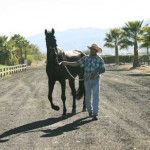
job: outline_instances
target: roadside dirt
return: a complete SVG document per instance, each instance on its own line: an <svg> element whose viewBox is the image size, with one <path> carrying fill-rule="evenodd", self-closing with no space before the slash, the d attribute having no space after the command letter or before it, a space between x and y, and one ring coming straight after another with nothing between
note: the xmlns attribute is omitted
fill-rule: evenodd
<svg viewBox="0 0 150 150"><path fill-rule="evenodd" d="M150 148L150 74L150 70L148 66L141 67L136 69L130 69L130 65L112 66L106 66L107 70L101 77L101 89L100 104L99 121L93 121L88 117L87 112L82 112L82 106L83 100L77 101L77 114L72 116L71 114L72 99L67 82L67 89L66 93L67 97L67 107L68 113L66 117L62 117L62 107L60 87L59 83L56 83L53 94L54 102L60 106L60 111L55 111L51 109L47 96L48 91L47 78L44 66L36 67L29 67L26 71L10 76L0 78L0 150L149 150Z"/></svg>

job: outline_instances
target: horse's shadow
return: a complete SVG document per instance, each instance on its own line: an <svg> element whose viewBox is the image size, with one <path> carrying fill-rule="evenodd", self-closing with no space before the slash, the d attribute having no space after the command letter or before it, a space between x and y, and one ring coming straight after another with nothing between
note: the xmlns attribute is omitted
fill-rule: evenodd
<svg viewBox="0 0 150 150"><path fill-rule="evenodd" d="M73 122L57 128L55 129L41 130L46 134L44 134L40 137L51 137L58 136L64 133L64 132L68 132L79 129L79 127L83 125L91 122L92 120L93 119L84 120L90 117L85 117L77 120L76 120Z"/></svg>
<svg viewBox="0 0 150 150"><path fill-rule="evenodd" d="M140 73L135 73L137 74L128 74L128 76L133 76L137 77L142 76L150 76L150 74L146 74L142 73L144 74Z"/></svg>
<svg viewBox="0 0 150 150"><path fill-rule="evenodd" d="M35 132L35 130L44 127L49 126L56 123L64 120L72 116L72 114L66 114L68 115L61 117L63 116L56 118L50 118L43 120L41 120L30 123L17 127L13 129L11 129L1 134L0 135L0 143L7 142L12 137L9 137L13 135L24 134L30 132ZM56 136L62 134L64 132L66 132L74 130L79 126L84 124L90 122L90 120L82 122L84 121L81 121L85 119L88 117L77 120L74 122L70 124L68 124L62 127L56 128L58 129L50 130L38 130L44 132L48 133L47 132L49 133L41 137ZM5 138L7 139L4 139Z"/></svg>

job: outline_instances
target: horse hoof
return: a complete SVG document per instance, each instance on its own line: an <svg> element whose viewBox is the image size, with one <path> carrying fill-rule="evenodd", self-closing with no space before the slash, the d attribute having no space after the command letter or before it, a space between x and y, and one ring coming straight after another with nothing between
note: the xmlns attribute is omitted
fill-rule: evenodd
<svg viewBox="0 0 150 150"><path fill-rule="evenodd" d="M72 110L72 114L76 114L76 110Z"/></svg>
<svg viewBox="0 0 150 150"><path fill-rule="evenodd" d="M61 110L60 109L59 106L53 106L52 108L57 111Z"/></svg>
<svg viewBox="0 0 150 150"><path fill-rule="evenodd" d="M84 108L83 107L82 112L86 112L86 108Z"/></svg>
<svg viewBox="0 0 150 150"><path fill-rule="evenodd" d="M66 115L66 113L64 113L63 112L62 117L65 117Z"/></svg>

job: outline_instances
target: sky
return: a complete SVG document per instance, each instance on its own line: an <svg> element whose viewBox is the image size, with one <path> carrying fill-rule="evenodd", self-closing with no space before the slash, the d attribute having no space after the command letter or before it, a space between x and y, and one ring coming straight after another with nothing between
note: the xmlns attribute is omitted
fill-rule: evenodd
<svg viewBox="0 0 150 150"><path fill-rule="evenodd" d="M45 29L51 30L52 27L57 31L63 31L68 29L77 28L95 27L98 28L105 29L124 26L125 22L137 20L146 20L150 19L150 0L0 0L0 36L3 35L10 36L14 34L19 34L25 37L28 37L44 32Z"/></svg>

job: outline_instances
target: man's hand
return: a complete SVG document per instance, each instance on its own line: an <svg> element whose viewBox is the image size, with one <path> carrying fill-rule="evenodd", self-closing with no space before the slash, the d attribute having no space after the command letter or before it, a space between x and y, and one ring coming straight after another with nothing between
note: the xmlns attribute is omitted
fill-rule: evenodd
<svg viewBox="0 0 150 150"><path fill-rule="evenodd" d="M92 78L94 78L98 76L99 75L98 72L92 72L91 75Z"/></svg>

